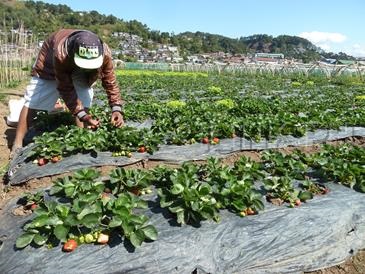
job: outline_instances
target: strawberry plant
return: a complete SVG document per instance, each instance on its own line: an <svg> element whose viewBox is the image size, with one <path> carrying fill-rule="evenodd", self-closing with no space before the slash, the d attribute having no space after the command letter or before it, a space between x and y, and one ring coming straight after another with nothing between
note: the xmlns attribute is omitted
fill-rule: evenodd
<svg viewBox="0 0 365 274"><path fill-rule="evenodd" d="M41 191L37 191L39 192L33 193L28 192L19 199L19 203L26 209L36 210L35 209L39 206L37 205L43 202L44 202L44 193Z"/></svg>
<svg viewBox="0 0 365 274"><path fill-rule="evenodd" d="M91 200L99 194L104 190L104 183L99 181L95 181L100 175L100 173L93 169L83 169L75 172L72 177L68 176L62 177L64 178L59 178L54 181L53 185L50 190L51 195L59 194L63 194L69 198L74 198L79 195L90 193L94 195L90 196Z"/></svg>
<svg viewBox="0 0 365 274"><path fill-rule="evenodd" d="M207 164L203 169L205 172L205 180L211 184L216 198L221 205L222 208L226 208L238 213L250 208L256 211L262 210L264 206L261 200L262 195L254 188L254 179L262 178L262 174L258 169L259 165L250 161L247 158L243 157L238 161L237 161L232 169L225 165L221 165L217 159L212 158L208 159Z"/></svg>
<svg viewBox="0 0 365 274"><path fill-rule="evenodd" d="M254 188L250 177L248 176L247 178L243 178L239 180L231 176L231 180L227 180L225 184L221 187L220 191L221 191L218 199L224 206L226 208L238 213L248 209L249 208L257 212L258 211L263 209L264 207L262 200L262 195Z"/></svg>
<svg viewBox="0 0 365 274"><path fill-rule="evenodd" d="M329 191L328 187L327 187L322 184L316 183L308 179L301 183L301 187L305 190L313 194L314 195L320 195L327 194Z"/></svg>
<svg viewBox="0 0 365 274"><path fill-rule="evenodd" d="M170 177L175 171L173 170L175 169L169 168L163 165L160 165L155 168L151 170L151 183L153 183L157 188L161 188L170 187L171 185L171 181Z"/></svg>
<svg viewBox="0 0 365 274"><path fill-rule="evenodd" d="M93 169L85 169L77 171L71 176L56 179L49 192L50 195L60 199L46 201L41 193L24 195L24 204L38 204L34 209L34 219L23 226L24 233L17 238L16 247L22 248L32 243L37 245L65 243L71 239L76 239L78 244L99 242L102 244L109 241L110 234L117 234L128 240L135 246L139 246L147 239L154 240L157 236L156 228L148 224L148 218L135 212L134 208L146 208L146 201L141 200L135 190L140 190L148 187L152 184L156 185L161 207L165 207L175 215L179 224L198 223L203 220L219 221L219 209L227 209L241 216L254 214L263 209L262 197L255 187L254 182L261 179L267 192L266 198L273 203L287 202L292 206L298 206L304 201L312 199L313 195L324 194L328 192L327 188L310 180L306 174L309 166L317 172L310 174L314 176L319 173L335 181L346 184L350 175L355 182L353 186L362 191L363 181L364 149L360 147L344 145L339 147L326 146L319 152L312 155L306 155L298 151L289 156L271 151L263 154L263 163L256 163L245 157L240 158L233 166L224 165L218 158L209 158L206 164L199 165L188 162L176 169L159 166L151 171L117 168L110 172L108 180L101 181L99 172ZM305 179L298 184L303 190L294 188L294 178Z"/></svg>
<svg viewBox="0 0 365 274"><path fill-rule="evenodd" d="M324 149L318 153L312 156L310 163L312 167L316 169L328 180L333 180L339 183L356 189L362 192L365 192L365 179L364 181L365 171L364 167L365 159L365 152L364 148L353 146L345 145L337 147L334 146L324 145Z"/></svg>
<svg viewBox="0 0 365 274"><path fill-rule="evenodd" d="M110 221L108 224L108 228L119 231L125 237L136 247L140 246L145 239L153 240L157 240L157 230L151 225L147 225L148 217L144 215L137 215L132 212L135 207L143 208L147 208L147 203L143 201L138 199L136 196L129 193L120 193L118 197L108 204L108 206L111 210L109 217Z"/></svg>
<svg viewBox="0 0 365 274"><path fill-rule="evenodd" d="M63 143L58 141L62 138L58 136L58 132L54 131L56 132L46 132L42 135L35 138L35 148L29 152L28 157L33 159L34 158L42 159L43 158L49 160L54 156L63 155L63 152L65 148Z"/></svg>
<svg viewBox="0 0 365 274"><path fill-rule="evenodd" d="M65 205L58 204L53 201L46 201L48 202L40 203L38 207L34 212L36 216L32 221L24 225L23 229L25 233L18 237L16 243L16 248L23 248L33 242L35 245L41 246L49 242L57 242L61 241L65 242L70 229L69 219L72 219L68 216L74 216L72 213L69 215L70 211L70 207Z"/></svg>
<svg viewBox="0 0 365 274"><path fill-rule="evenodd" d="M263 209L262 196L253 186L253 178L248 171L246 174L240 173L236 170L221 164L217 158L209 158L206 165L198 166L186 163L183 168L172 172L165 169L159 168L155 180L164 181L159 190L159 194L161 198L161 206L166 206L173 211L183 212L178 218L178 223L185 223L180 220L184 217L185 222L191 214L194 222L205 219L217 219L217 210L225 208L237 213L249 209L256 212ZM203 199L212 204L208 205L213 208L214 215L200 216L197 212L189 213L196 208L190 208L194 204L191 200L198 199L199 192L195 192L191 193L191 188L196 189L202 184L209 190L209 196ZM252 175L260 177L263 175L253 168ZM188 182L181 183L178 178L183 178L184 175ZM253 165L257 169L260 165ZM174 204L174 199L179 202ZM179 182L174 184L175 180Z"/></svg>
<svg viewBox="0 0 365 274"><path fill-rule="evenodd" d="M150 173L143 170L133 169L115 168L117 169L112 170L110 174L110 181L109 185L111 190L113 194L119 193L123 191L129 191L137 195L138 195L140 190L148 187L151 183L152 177Z"/></svg>
<svg viewBox="0 0 365 274"><path fill-rule="evenodd" d="M23 248L32 243L40 246L47 244L54 246L60 242L65 243L64 246L65 251L71 251L72 248L68 248L71 239L75 239L78 244L98 242L104 243L107 236L111 233L119 234L126 238L135 246L140 246L145 239L154 240L157 238L157 231L153 226L148 224L148 217L133 212L135 208L146 208L147 204L131 193L106 193L106 186L99 178L100 174L96 171L92 169L84 169L76 172L71 176L67 176L56 180L50 190L50 195L64 199L54 200L40 201L34 212L35 218L23 226L24 233L17 238L16 244L17 248Z"/></svg>
<svg viewBox="0 0 365 274"><path fill-rule="evenodd" d="M137 151L140 146L143 145L147 152L151 153L156 150L159 143L161 143L161 139L159 135L153 133L147 129L138 130L130 127L124 127L111 130L108 126L104 127L102 126L97 130L93 131L86 129L73 126L69 127L61 127L50 133L47 132L40 136L35 137L34 141L36 145L34 149L27 155L29 159L43 158L49 160L56 156L64 157L80 153L96 153L99 151ZM125 156L129 157L129 153L126 153Z"/></svg>
<svg viewBox="0 0 365 274"><path fill-rule="evenodd" d="M116 129L109 124L110 109L107 105L107 96L102 93L97 93L99 104L92 107L89 113L101 120L101 126L95 133L88 130L77 130L72 127L61 126L64 130L53 136L54 140L44 140L39 136L33 139L40 144L31 155L31 159L58 156L69 156L78 153L85 153L101 151L109 151L117 153L124 151L133 152L143 145L150 154L157 149L159 144L172 144L183 145L201 141L205 136L215 143L212 138L229 138L234 135L256 141L263 139L272 140L281 135L303 136L308 130L325 129L338 129L341 125L354 126L363 126L365 121L364 100L360 100L363 93L360 86L352 85L353 79L349 80L306 77L298 79L268 75L242 75L238 77L222 74L218 76L198 73L170 73L120 72L125 76L117 78L129 91L125 96L126 103L124 109L126 120L143 121L147 119L153 120L152 128L142 130L126 127ZM40 131L54 127L55 121L43 115L38 118ZM300 83L303 85L293 88L292 83ZM307 83L315 83L315 88ZM59 144L50 146L50 142ZM52 136L46 134L45 139Z"/></svg>
<svg viewBox="0 0 365 274"><path fill-rule="evenodd" d="M301 160L301 156L299 152L289 155L285 155L279 152L273 151L265 151L262 157L263 162L262 163L265 171L274 176L280 176L287 175L290 177L297 179L304 179L306 174L308 170L308 166Z"/></svg>
<svg viewBox="0 0 365 274"><path fill-rule="evenodd" d="M259 180L263 178L265 176L262 170L261 165L260 163L253 161L248 158L244 156L242 156L234 163L233 172L237 177L241 179L245 176L247 177L247 175L249 176L254 180Z"/></svg>
<svg viewBox="0 0 365 274"><path fill-rule="evenodd" d="M184 224L192 222L199 223L201 220L212 219L219 222L218 209L216 200L213 196L213 191L211 186L207 183L199 180L198 174L198 168L196 165L189 163L184 163L180 169L175 169L170 176L170 183L168 187L158 189L158 194L160 198L160 204L162 208L166 207L177 216L177 222L180 224Z"/></svg>
<svg viewBox="0 0 365 274"><path fill-rule="evenodd" d="M265 188L268 192L267 196L268 200L276 199L280 199L283 202L293 203L296 197L295 192L295 190L291 178L287 176L272 176L264 179L264 184Z"/></svg>

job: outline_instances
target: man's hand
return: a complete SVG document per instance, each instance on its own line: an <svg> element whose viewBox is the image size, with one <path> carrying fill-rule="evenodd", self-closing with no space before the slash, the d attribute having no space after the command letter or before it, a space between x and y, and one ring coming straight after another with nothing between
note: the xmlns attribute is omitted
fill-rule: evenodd
<svg viewBox="0 0 365 274"><path fill-rule="evenodd" d="M100 125L100 121L97 119L90 119L86 121L87 128L93 129L97 129Z"/></svg>
<svg viewBox="0 0 365 274"><path fill-rule="evenodd" d="M87 113L85 109L81 110L75 115L80 123L76 122L79 127L83 127L82 126L86 128L95 130L96 129L100 126L100 123L98 119L93 119L91 115ZM83 126L82 124L83 122Z"/></svg>
<svg viewBox="0 0 365 274"><path fill-rule="evenodd" d="M100 123L98 119L93 119L91 115L87 114L87 115L83 117L81 121L85 123L84 124L86 128L95 130L96 129L100 126Z"/></svg>
<svg viewBox="0 0 365 274"><path fill-rule="evenodd" d="M112 112L111 120L111 124L118 128L122 127L124 124L124 122L122 114L118 111L113 111L115 112Z"/></svg>

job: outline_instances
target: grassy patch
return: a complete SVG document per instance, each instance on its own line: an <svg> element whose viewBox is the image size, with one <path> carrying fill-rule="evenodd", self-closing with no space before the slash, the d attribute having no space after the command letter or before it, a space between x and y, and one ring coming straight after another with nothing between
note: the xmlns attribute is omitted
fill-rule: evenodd
<svg viewBox="0 0 365 274"><path fill-rule="evenodd" d="M6 164L0 167L0 177L4 177L6 173L9 168L9 163L6 163Z"/></svg>
<svg viewBox="0 0 365 274"><path fill-rule="evenodd" d="M0 102L4 103L6 99L6 95L4 94L0 91Z"/></svg>

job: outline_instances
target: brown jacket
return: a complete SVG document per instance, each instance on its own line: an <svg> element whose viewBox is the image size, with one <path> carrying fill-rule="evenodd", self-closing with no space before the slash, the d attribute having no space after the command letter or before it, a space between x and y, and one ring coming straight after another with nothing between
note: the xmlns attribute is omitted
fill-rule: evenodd
<svg viewBox="0 0 365 274"><path fill-rule="evenodd" d="M50 35L50 36L43 44L37 58L32 70L32 75L47 80L57 80L57 88L68 109L74 114L83 109L82 103L78 98L72 80L72 72L78 69L78 68L71 57L67 55L66 39L74 32L79 30L71 29L62 29ZM88 82L90 86L99 78L102 80L102 85L106 91L110 107L111 106L122 104L119 88L116 79L113 67L111 52L108 46L103 42L104 54L104 60L102 65L99 69L91 71L88 75Z"/></svg>

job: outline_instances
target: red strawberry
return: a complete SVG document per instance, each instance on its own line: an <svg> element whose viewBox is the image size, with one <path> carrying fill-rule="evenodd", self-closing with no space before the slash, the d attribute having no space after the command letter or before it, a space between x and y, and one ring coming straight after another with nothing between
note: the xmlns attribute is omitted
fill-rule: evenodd
<svg viewBox="0 0 365 274"><path fill-rule="evenodd" d="M301 200L300 199L296 199L295 201L295 205L298 206L302 205L301 204Z"/></svg>
<svg viewBox="0 0 365 274"><path fill-rule="evenodd" d="M63 250L63 251L67 252L71 252L77 248L77 241L73 239L69 239L68 241L64 243Z"/></svg>
<svg viewBox="0 0 365 274"><path fill-rule="evenodd" d="M209 138L208 137L204 137L203 139L202 137L202 143L204 144L208 144L209 142Z"/></svg>
<svg viewBox="0 0 365 274"><path fill-rule="evenodd" d="M30 207L30 208L32 211L37 210L35 209L39 206L35 203L33 203Z"/></svg>
<svg viewBox="0 0 365 274"><path fill-rule="evenodd" d="M48 163L48 159L44 158L40 158L39 160L38 158L38 165L41 166L42 166Z"/></svg>
<svg viewBox="0 0 365 274"><path fill-rule="evenodd" d="M138 152L143 153L147 150L146 149L145 146L141 146L138 148Z"/></svg>
<svg viewBox="0 0 365 274"><path fill-rule="evenodd" d="M220 141L218 137L214 137L213 140L213 142L217 144L218 142L219 144L219 140Z"/></svg>

